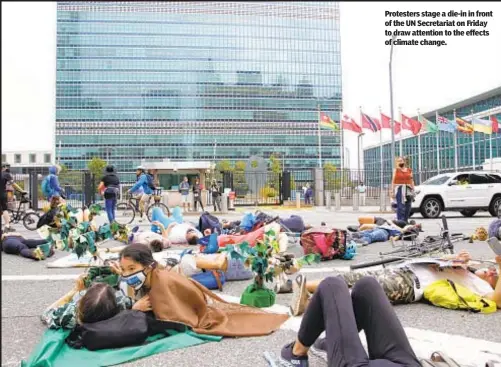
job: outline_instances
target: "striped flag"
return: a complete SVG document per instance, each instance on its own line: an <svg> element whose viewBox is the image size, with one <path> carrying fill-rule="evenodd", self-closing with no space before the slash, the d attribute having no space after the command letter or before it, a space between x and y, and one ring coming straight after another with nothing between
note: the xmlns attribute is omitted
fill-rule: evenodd
<svg viewBox="0 0 501 367"><path fill-rule="evenodd" d="M465 120L459 117L456 117L457 129L459 131L466 134L472 134L474 130L473 127L473 125Z"/></svg>
<svg viewBox="0 0 501 367"><path fill-rule="evenodd" d="M457 125L455 121L451 120L449 120L445 117L441 116L437 114L437 125L439 130L442 131L453 133L457 130Z"/></svg>
<svg viewBox="0 0 501 367"><path fill-rule="evenodd" d="M327 128L332 130L337 131L339 130L339 127L337 123L332 120L329 116L321 112L320 115L320 119L319 123L321 127Z"/></svg>
<svg viewBox="0 0 501 367"><path fill-rule="evenodd" d="M436 133L438 130L438 126L434 123L428 120L422 116L419 116L419 120L421 123L421 132L427 132Z"/></svg>
<svg viewBox="0 0 501 367"><path fill-rule="evenodd" d="M371 117L365 114L361 113L362 124L362 128L368 129L374 132L381 130L381 125L378 119L374 118Z"/></svg>
<svg viewBox="0 0 501 367"><path fill-rule="evenodd" d="M492 126L492 121L478 118L472 118L473 128L474 131L483 133L489 135L491 135L493 131Z"/></svg>

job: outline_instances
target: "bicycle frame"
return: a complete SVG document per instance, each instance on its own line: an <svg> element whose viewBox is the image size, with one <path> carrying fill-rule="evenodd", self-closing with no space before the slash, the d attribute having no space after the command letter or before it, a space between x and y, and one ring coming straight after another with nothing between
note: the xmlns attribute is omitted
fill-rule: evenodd
<svg viewBox="0 0 501 367"><path fill-rule="evenodd" d="M17 211L12 211L13 215L13 218L11 218L12 221L16 223L20 221L23 217L23 213L24 214L27 212L25 210L21 210L21 206L25 204L29 204L29 208L31 208L32 207L31 200L24 202L21 200L19 200L19 204L17 208Z"/></svg>

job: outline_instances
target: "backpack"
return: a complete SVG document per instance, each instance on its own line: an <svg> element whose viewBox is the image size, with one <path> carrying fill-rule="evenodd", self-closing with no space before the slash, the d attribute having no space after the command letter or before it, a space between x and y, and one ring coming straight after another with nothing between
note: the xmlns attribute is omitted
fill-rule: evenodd
<svg viewBox="0 0 501 367"><path fill-rule="evenodd" d="M43 179L41 186L41 190L43 195L46 199L49 199L52 193L52 190L50 184L50 174Z"/></svg>
<svg viewBox="0 0 501 367"><path fill-rule="evenodd" d="M154 180L152 175L148 174L146 174L147 182L148 187L152 189L153 190L157 189L156 188L154 184Z"/></svg>
<svg viewBox="0 0 501 367"><path fill-rule="evenodd" d="M342 258L346 252L346 241L347 231L336 229L329 229L326 227L315 227L303 232L300 238L300 243L303 248L305 255L312 254L321 254L321 260L331 260L335 258Z"/></svg>
<svg viewBox="0 0 501 367"><path fill-rule="evenodd" d="M203 233L206 229L210 229L214 234L214 232L221 233L222 231L222 227L220 223L218 218L206 211L200 216L199 223L199 230Z"/></svg>
<svg viewBox="0 0 501 367"><path fill-rule="evenodd" d="M436 306L451 309L466 310L477 313L492 313L497 311L497 306L494 301L484 298L474 293L468 289L447 279L443 279L434 282L424 289L424 298L432 304Z"/></svg>

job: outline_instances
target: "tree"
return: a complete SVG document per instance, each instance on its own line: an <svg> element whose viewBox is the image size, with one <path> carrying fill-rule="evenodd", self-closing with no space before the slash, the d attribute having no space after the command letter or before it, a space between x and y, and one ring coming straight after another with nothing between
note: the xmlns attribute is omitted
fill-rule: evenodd
<svg viewBox="0 0 501 367"><path fill-rule="evenodd" d="M234 167L232 167L231 162L228 160L223 160L216 163L216 170L220 171L221 172L230 172L234 171Z"/></svg>
<svg viewBox="0 0 501 367"><path fill-rule="evenodd" d="M244 172L246 168L246 162L244 161L239 161L235 162L235 171L240 172Z"/></svg>
<svg viewBox="0 0 501 367"><path fill-rule="evenodd" d="M279 159L275 153L273 153L270 155L269 162L272 173L281 173L282 171L282 167L281 163Z"/></svg>
<svg viewBox="0 0 501 367"><path fill-rule="evenodd" d="M234 188L237 196L240 197L244 197L248 193L249 187L246 181L245 175L246 163L245 161L237 161L236 163L235 161L234 172Z"/></svg>
<svg viewBox="0 0 501 367"><path fill-rule="evenodd" d="M90 161L88 162L87 166L90 172L93 174L94 178L100 178L102 175L104 170L107 165L106 161L100 158L96 157L95 157Z"/></svg>

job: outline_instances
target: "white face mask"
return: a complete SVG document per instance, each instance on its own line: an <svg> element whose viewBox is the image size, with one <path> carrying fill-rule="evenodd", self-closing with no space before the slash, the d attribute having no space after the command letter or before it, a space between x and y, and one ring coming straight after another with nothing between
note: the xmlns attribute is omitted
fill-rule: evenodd
<svg viewBox="0 0 501 367"><path fill-rule="evenodd" d="M138 290L141 289L144 284L146 280L146 275L144 271L145 270L142 270L135 273L131 274L127 276L122 276L122 280L129 286L133 288L134 290Z"/></svg>

